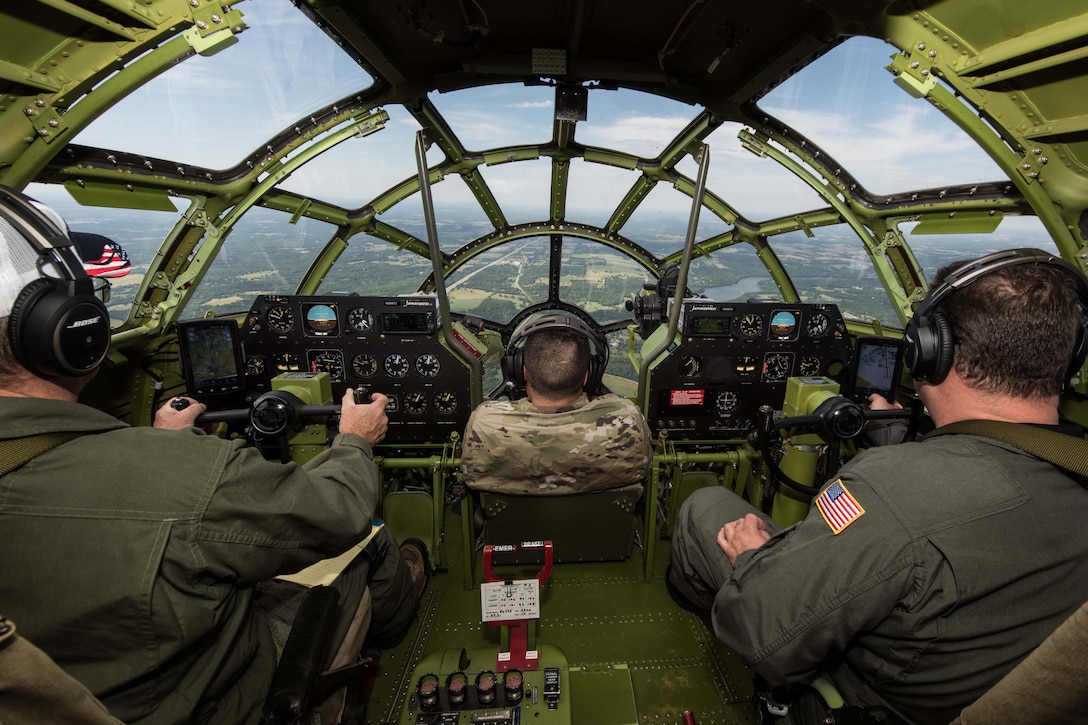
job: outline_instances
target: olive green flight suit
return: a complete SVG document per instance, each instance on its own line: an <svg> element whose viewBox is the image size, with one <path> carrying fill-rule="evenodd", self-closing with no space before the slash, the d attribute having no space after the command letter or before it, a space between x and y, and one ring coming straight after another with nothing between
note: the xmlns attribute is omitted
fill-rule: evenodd
<svg viewBox="0 0 1088 725"><path fill-rule="evenodd" d="M18 622L21 633L85 686L125 723L213 722L235 724L256 722L277 661L267 616L252 605L258 585L280 574L291 573L346 550L369 533L378 495L378 477L368 442L355 435L338 435L330 447L304 466L265 461L257 450L204 434L195 428L175 432L127 425L94 408L60 401L0 397L0 439L16 438L49 432L76 431L84 434L36 457L0 479L0 548L6 560L0 571L0 601L5 615ZM367 572L375 605L375 628L383 618L399 628L411 624L418 596L394 544L377 572ZM344 602L347 613L354 613L356 603Z"/></svg>
<svg viewBox="0 0 1088 725"><path fill-rule="evenodd" d="M733 568L714 540L720 527L754 509L724 488L701 489L691 496L680 511L674 536L671 582L692 600L711 607L715 634L772 684L802 681L822 671L829 674L848 704L890 706L912 722L947 723L1025 657L1088 598L1088 491L1054 466L992 439L967 435L950 435L866 451L842 468L837 480L854 503L835 501L828 520L816 505L802 522L788 529L769 524L773 537L760 548L740 554Z"/></svg>

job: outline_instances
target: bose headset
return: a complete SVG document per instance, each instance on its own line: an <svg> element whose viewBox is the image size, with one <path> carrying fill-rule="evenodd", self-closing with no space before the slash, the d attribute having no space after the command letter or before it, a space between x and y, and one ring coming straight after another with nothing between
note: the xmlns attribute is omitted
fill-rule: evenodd
<svg viewBox="0 0 1088 725"><path fill-rule="evenodd" d="M578 334L587 339L591 347L587 382L582 389L590 395L602 394L603 377L608 361L608 346L604 336L584 322L571 315L560 313L547 313L534 320L528 320L517 328L512 335L502 362L502 369L506 380L513 381L518 388L524 389L526 383L523 372L524 368L523 351L526 339L531 335L544 330L555 329L567 330Z"/></svg>
<svg viewBox="0 0 1088 725"><path fill-rule="evenodd" d="M954 292L970 285L980 278L1005 267L1028 264L1057 266L1068 270L1077 281L1081 310L1081 319L1066 380L1072 377L1082 366L1088 353L1088 336L1085 329L1088 324L1088 281L1082 271L1070 262L1038 249L1022 248L990 254L961 266L949 273L924 299L905 328L905 363L914 378L936 384L944 380L952 368L955 342L948 319L936 306Z"/></svg>
<svg viewBox="0 0 1088 725"><path fill-rule="evenodd" d="M9 188L0 186L0 214L30 245L38 255L37 266L40 277L26 285L17 295L8 319L8 336L15 356L26 369L42 377L81 376L93 373L108 353L111 332L108 312L104 304L95 294L95 280L87 275L66 233L24 195Z"/></svg>

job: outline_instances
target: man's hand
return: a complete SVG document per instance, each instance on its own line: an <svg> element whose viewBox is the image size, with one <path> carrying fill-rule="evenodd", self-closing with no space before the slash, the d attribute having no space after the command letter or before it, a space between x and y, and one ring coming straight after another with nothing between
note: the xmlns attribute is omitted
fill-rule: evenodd
<svg viewBox="0 0 1088 725"><path fill-rule="evenodd" d="M388 426L388 420L385 410L388 399L385 395L378 393L371 393L371 402L366 404L356 404L354 396L354 391L349 388L345 392L342 402L340 429L341 433L352 433L364 438L372 445L376 445L385 437Z"/></svg>
<svg viewBox="0 0 1088 725"><path fill-rule="evenodd" d="M879 411L899 409L903 407L898 401L890 402L879 393L874 393L869 396L868 400L870 409L875 411Z"/></svg>
<svg viewBox="0 0 1088 725"><path fill-rule="evenodd" d="M156 413L153 425L156 428L171 430L179 430L194 426L196 417L206 411L206 405L193 399L182 396L177 396L160 407Z"/></svg>
<svg viewBox="0 0 1088 725"><path fill-rule="evenodd" d="M731 564L735 565L736 558L742 553L746 551L757 549L770 538L765 522L759 516L750 513L743 518L725 524L717 535L717 542L719 546L729 559Z"/></svg>

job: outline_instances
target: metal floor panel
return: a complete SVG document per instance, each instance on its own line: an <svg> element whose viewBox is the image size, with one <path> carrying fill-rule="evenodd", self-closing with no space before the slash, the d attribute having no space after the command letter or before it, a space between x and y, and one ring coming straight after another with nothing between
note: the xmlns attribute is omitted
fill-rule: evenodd
<svg viewBox="0 0 1088 725"><path fill-rule="evenodd" d="M541 665L562 664L562 707L553 712L531 702L529 689L521 721L542 724L571 722L580 725L683 725L683 711L691 711L698 725L728 725L758 722L751 676L736 657L714 638L699 618L679 608L669 597L664 582L669 543L661 540L656 547L653 579L645 582L640 551L624 562L555 564L551 577L541 589L539 621L530 630L530 650L535 642L541 651ZM382 653L366 722L415 725L421 711L408 703L420 676L437 668L441 680L463 665L470 680L482 669L497 671L495 658L502 647L501 629L481 623L480 589L465 589L458 529L446 528L448 570L432 575L415 627L399 647ZM508 578L532 578L537 567L497 567L497 573ZM540 673L526 674L526 685L539 685ZM456 722L471 725L470 712L462 711ZM447 527L460 525L453 516ZM483 570L477 553L476 572Z"/></svg>

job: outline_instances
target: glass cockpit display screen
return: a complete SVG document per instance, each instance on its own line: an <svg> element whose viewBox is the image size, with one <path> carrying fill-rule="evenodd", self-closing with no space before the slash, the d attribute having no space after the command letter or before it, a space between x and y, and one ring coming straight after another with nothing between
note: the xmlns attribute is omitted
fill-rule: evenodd
<svg viewBox="0 0 1088 725"><path fill-rule="evenodd" d="M895 392L901 375L903 362L903 344L901 340L875 336L858 336L852 363L852 373L847 396L859 402L866 402L872 393L878 393L890 401L894 399Z"/></svg>
<svg viewBox="0 0 1088 725"><path fill-rule="evenodd" d="M238 391L243 388L244 363L236 322L230 318L215 319L201 319L178 322L179 358L189 394L195 396L224 394Z"/></svg>

